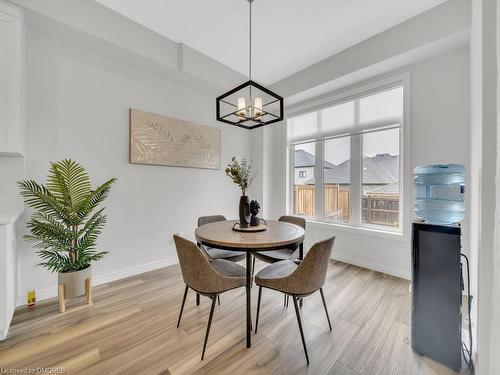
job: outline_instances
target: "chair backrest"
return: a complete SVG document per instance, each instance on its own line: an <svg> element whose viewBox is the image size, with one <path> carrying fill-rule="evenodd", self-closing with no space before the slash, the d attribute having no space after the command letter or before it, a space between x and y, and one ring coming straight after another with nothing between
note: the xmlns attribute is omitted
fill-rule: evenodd
<svg viewBox="0 0 500 375"><path fill-rule="evenodd" d="M177 235L173 235L176 247L179 261L184 281L187 286L196 291L209 293L218 290L219 276L217 272L213 268L206 253L202 250L194 243L184 238Z"/></svg>
<svg viewBox="0 0 500 375"><path fill-rule="evenodd" d="M306 221L304 218L295 216L288 216L284 215L286 216L282 216L277 220L281 221L286 222L297 225L301 227L305 230L306 226Z"/></svg>
<svg viewBox="0 0 500 375"><path fill-rule="evenodd" d="M325 283L328 266L333 246L335 240L335 236L331 237L331 238L318 242L312 246L303 259L296 270L292 273L289 283L290 288L294 290L294 294L307 294L312 293L322 287Z"/></svg>
<svg viewBox="0 0 500 375"><path fill-rule="evenodd" d="M226 221L227 219L222 215L213 215L209 216L203 216L198 218L198 226L220 221Z"/></svg>

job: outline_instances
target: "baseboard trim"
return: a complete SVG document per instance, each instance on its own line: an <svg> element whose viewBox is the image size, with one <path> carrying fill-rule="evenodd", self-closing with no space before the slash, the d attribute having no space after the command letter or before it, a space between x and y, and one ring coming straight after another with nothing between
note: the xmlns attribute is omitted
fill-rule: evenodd
<svg viewBox="0 0 500 375"><path fill-rule="evenodd" d="M166 258L153 262L142 265L132 267L109 273L106 274L93 276L92 281L93 286L101 285L146 272L161 268L167 267L178 263L178 257L169 257L171 258ZM56 297L57 295L57 286L48 288L37 290L36 289L37 301L40 301ZM26 305L26 295L18 295L16 307L18 307Z"/></svg>
<svg viewBox="0 0 500 375"><path fill-rule="evenodd" d="M178 257L171 257L157 261L101 275L93 276L93 286L104 284L157 269L167 267L178 263ZM331 258L339 261L391 275L409 280L411 279L411 274L409 270L402 269L389 266L369 261L365 259L359 258L344 254L334 253ZM36 290L37 301L40 301L56 297L57 295L57 286L48 288ZM26 305L26 295L19 295L16 306L18 307Z"/></svg>
<svg viewBox="0 0 500 375"><path fill-rule="evenodd" d="M344 254L336 253L332 253L332 259L347 263L379 272L380 272L408 280L411 280L411 274L410 270L403 269L369 261L365 259L359 258Z"/></svg>

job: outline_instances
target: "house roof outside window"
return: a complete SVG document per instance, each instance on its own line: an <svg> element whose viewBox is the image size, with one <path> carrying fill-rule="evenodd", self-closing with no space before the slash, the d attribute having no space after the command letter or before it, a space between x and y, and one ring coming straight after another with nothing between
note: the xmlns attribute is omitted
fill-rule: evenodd
<svg viewBox="0 0 500 375"><path fill-rule="evenodd" d="M298 149L299 150L295 150L295 168L315 167L315 156L308 152L304 150ZM335 165L326 161L325 162L325 169L335 168Z"/></svg>
<svg viewBox="0 0 500 375"><path fill-rule="evenodd" d="M378 154L372 157L364 157L363 162L364 166L363 171L363 184L376 185L392 185L392 187L387 190L396 189L399 191L399 184L394 184L399 182L399 155L391 155L386 153L384 154ZM338 165L328 169L324 173L324 184L350 184L350 160L346 160ZM306 182L306 184L314 184L315 182L314 177Z"/></svg>

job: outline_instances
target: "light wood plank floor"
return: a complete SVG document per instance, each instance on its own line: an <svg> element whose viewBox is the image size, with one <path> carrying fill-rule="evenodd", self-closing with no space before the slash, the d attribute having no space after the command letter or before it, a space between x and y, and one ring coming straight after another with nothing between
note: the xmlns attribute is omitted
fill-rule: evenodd
<svg viewBox="0 0 500 375"><path fill-rule="evenodd" d="M96 374L303 374L452 374L453 372L412 352L410 345L410 298L407 281L332 260L324 289L332 320L333 332L329 331L319 293L305 299L302 316L311 363L306 366L293 306L283 308L283 295L264 289L258 333L254 335L252 349L245 348L245 297L243 288L221 295L221 307L217 305L204 362L200 359L209 309L209 299L203 298L200 306L195 306L195 292L189 292L180 329L175 328L184 287L179 267L174 266L150 272L94 288L94 305L84 305L82 300L71 301L65 313L59 314L56 299L41 302L33 311L22 307L16 311L8 338L0 344L0 369L51 368L64 368L67 373ZM257 288L253 288L252 314L255 319ZM257 268L265 266L258 262Z"/></svg>

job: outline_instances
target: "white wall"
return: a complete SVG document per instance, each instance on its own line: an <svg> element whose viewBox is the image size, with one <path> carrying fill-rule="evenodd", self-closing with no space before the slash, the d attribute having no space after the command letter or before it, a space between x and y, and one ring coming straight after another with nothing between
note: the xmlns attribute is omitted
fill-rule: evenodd
<svg viewBox="0 0 500 375"><path fill-rule="evenodd" d="M272 89L286 97L305 92L314 87L319 88L325 83L341 79L353 75L361 75L368 79L370 73L366 70L379 70L379 74L387 71L386 66L400 65L400 61L407 61L417 54L426 54L432 51L443 51L449 44L453 44L464 37L468 39L468 31L470 24L470 0L449 0L410 19L356 44L273 84Z"/></svg>
<svg viewBox="0 0 500 375"><path fill-rule="evenodd" d="M500 351L500 152L500 122L498 116L500 109L500 84L498 78L498 71L500 71L500 59L497 52L500 51L500 29L499 25L500 15L500 8L498 0L496 2L496 49L497 53L496 58L496 70L497 74L496 85L496 116L496 162L495 187L495 198L496 202L495 209L495 218L494 225L495 231L494 236L493 259L492 305L492 310L491 314L492 318L491 328L489 369L491 373L500 373L500 364L497 356Z"/></svg>
<svg viewBox="0 0 500 375"><path fill-rule="evenodd" d="M473 0L471 8L471 40L470 44L471 72L470 76L471 86L471 126L470 141L471 145L470 150L471 157L470 186L469 192L470 204L470 242L471 288L474 296L478 297L478 253L481 224L481 193L482 165L482 52L482 0ZM477 323L478 311L478 304L476 300L472 307L472 322ZM478 337L477 332L477 324L473 325L474 338ZM473 351L477 356L477 340L475 340L473 347ZM476 356L476 370L478 374L480 370L478 365Z"/></svg>
<svg viewBox="0 0 500 375"><path fill-rule="evenodd" d="M363 86L394 75L406 72L410 72L410 81L411 119L410 124L411 154L404 157L411 157L411 171L415 166L439 163L463 163L469 170L469 51L467 47L462 47L378 77L350 86L346 90ZM362 233L350 230L342 230L338 227L311 223L308 227L306 242L306 247L317 241L333 234L337 236L333 254L334 258L407 278L410 276L410 249L409 232L405 239ZM275 179L263 188L271 190L263 195L281 198L273 200L273 215L277 217L286 211L286 199L283 198L286 190L285 174L286 164L285 155L284 124L280 124L271 132L265 134L272 138L275 151L263 162L273 167ZM464 222L464 242L467 243L468 222ZM408 206L405 215L412 215L412 207ZM339 90L331 94L335 95L343 90ZM414 200L412 192L410 201Z"/></svg>
<svg viewBox="0 0 500 375"><path fill-rule="evenodd" d="M473 283L477 281L476 302L474 314L477 324L477 342L476 375L496 374L500 372L498 357L500 350L500 228L499 202L500 196L500 162L498 152L500 148L498 114L500 106L498 101L499 95L498 75L499 63L498 55L499 45L499 29L498 22L500 14L498 0L473 0L472 5L472 19L471 46L473 53L471 63L472 101L471 156L473 172L473 198L471 203L473 216L471 226L472 266L475 272Z"/></svg>
<svg viewBox="0 0 500 375"><path fill-rule="evenodd" d="M7 211L21 209L23 204L18 192L16 182L24 178L24 158L17 156L0 155L0 210Z"/></svg>
<svg viewBox="0 0 500 375"><path fill-rule="evenodd" d="M37 32L29 31L27 35L27 127L26 177L44 182L50 161L72 158L83 164L87 169L95 186L111 177L119 178L107 202L108 223L99 242L100 249L111 251L102 261L94 264L94 275L99 276L155 262L165 264L176 255L172 237L175 232L192 239L198 215L221 213L230 218L236 217L239 191L224 174L224 167L233 155L252 158L249 132L219 124L215 121L214 96L186 88L157 76L148 74L115 61ZM214 170L137 165L128 164L129 128L129 107L133 107L222 129L222 169ZM42 291L56 286L56 276L34 265L40 261L29 244L22 247L21 262L21 291L36 289L49 296L53 290Z"/></svg>

